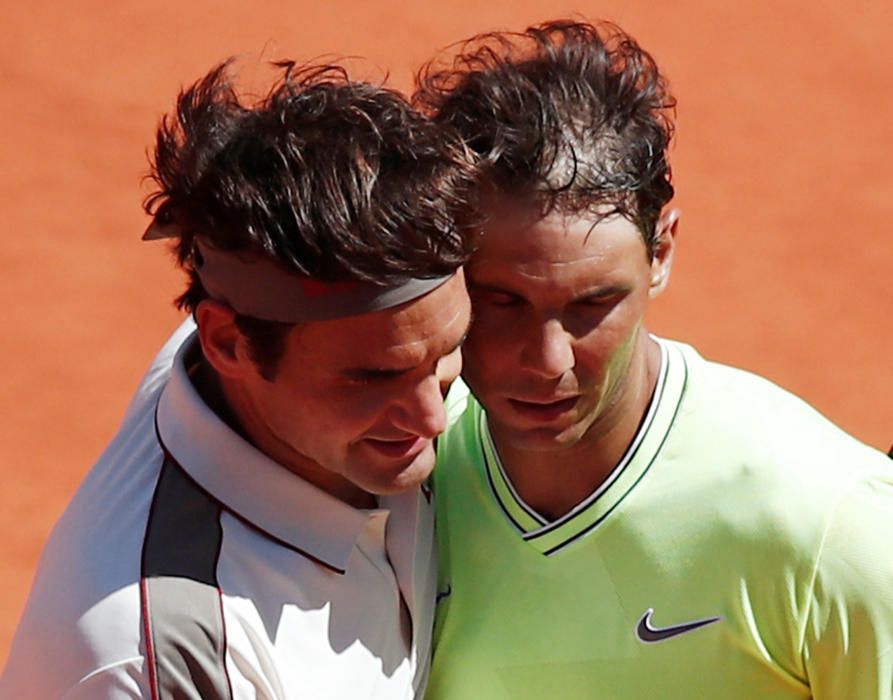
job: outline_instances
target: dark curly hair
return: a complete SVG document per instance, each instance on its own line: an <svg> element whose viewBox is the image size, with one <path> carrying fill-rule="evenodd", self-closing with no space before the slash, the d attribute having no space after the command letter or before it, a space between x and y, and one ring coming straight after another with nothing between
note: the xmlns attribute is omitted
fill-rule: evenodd
<svg viewBox="0 0 893 700"><path fill-rule="evenodd" d="M193 267L193 238L199 234L218 249L267 255L297 272L324 281L359 280L388 286L413 278L438 277L458 269L471 253L464 219L474 210L469 201L475 174L471 154L459 137L414 110L402 95L379 85L352 81L343 66L324 64L273 63L280 75L266 96L250 103L236 88L229 59L179 94L175 112L161 119L149 176L158 189L145 200L144 209L162 226L175 223L177 260L190 276L187 290L176 300L179 307L192 311L207 295ZM240 329L252 339L257 363L271 368L280 355L289 325L239 318Z"/></svg>
<svg viewBox="0 0 893 700"><path fill-rule="evenodd" d="M655 223L674 192L666 152L672 136L675 101L653 58L616 25L559 20L533 26L522 33L501 32L481 34L461 43L450 65L437 58L419 71L413 103L440 123L456 129L481 160L481 184L501 194L524 197L541 207L543 216L553 210L569 214L591 213L606 206L633 221L641 231L649 250L653 252Z"/></svg>

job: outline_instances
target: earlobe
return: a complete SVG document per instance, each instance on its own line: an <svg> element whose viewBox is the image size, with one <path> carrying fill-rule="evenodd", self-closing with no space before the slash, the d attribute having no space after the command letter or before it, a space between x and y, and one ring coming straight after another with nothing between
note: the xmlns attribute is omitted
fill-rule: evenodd
<svg viewBox="0 0 893 700"><path fill-rule="evenodd" d="M658 221L655 228L655 243L651 266L651 276L649 294L652 298L657 296L664 291L669 281L675 247L675 241L678 230L678 225L681 213L677 208L665 210Z"/></svg>
<svg viewBox="0 0 893 700"><path fill-rule="evenodd" d="M235 313L229 306L213 300L207 299L199 303L195 313L201 345L204 356L217 373L223 376L234 378L241 376L252 363L245 361L244 339L235 322Z"/></svg>

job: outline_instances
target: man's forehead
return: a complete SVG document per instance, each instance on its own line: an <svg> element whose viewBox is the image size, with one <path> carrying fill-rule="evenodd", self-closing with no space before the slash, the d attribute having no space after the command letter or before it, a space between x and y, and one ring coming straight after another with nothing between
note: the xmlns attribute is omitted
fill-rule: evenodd
<svg viewBox="0 0 893 700"><path fill-rule="evenodd" d="M601 215L570 215L555 213L527 222L511 218L490 220L482 233L477 255L472 260L471 269L476 273L485 272L488 267L513 266L533 270L555 267L576 267L616 259L644 247L644 242L636 225L617 212Z"/></svg>

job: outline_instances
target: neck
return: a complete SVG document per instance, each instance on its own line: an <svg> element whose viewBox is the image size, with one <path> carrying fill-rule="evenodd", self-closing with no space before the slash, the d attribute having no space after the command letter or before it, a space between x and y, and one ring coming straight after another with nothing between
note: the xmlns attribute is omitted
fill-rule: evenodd
<svg viewBox="0 0 893 700"><path fill-rule="evenodd" d="M271 459L316 487L334 497L356 508L377 508L377 500L375 496L363 490L342 476L325 468L316 462L299 453L267 429L248 401L237 383L223 380L203 359L190 374L191 380L202 399L230 428Z"/></svg>
<svg viewBox="0 0 893 700"><path fill-rule="evenodd" d="M635 353L622 382L581 439L568 447L534 451L503 439L498 424L491 423L491 432L504 469L520 497L531 507L549 520L559 519L595 492L617 466L639 429L652 397L660 368L660 347L643 331L639 351Z"/></svg>

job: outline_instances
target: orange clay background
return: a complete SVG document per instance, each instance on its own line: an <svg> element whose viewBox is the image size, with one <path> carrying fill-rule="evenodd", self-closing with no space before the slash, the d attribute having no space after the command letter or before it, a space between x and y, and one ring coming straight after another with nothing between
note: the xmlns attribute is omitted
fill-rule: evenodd
<svg viewBox="0 0 893 700"><path fill-rule="evenodd" d="M885 451L893 439L893 96L893 4L888 0L588 0L489 0L265 2L182 0L57 3L49 0L5 1L0 16L0 222L0 306L2 313L0 396L0 459L4 485L0 507L0 662L5 660L43 542L85 472L111 436L140 374L180 317L171 304L182 283L162 245L142 243L145 156L158 116L170 108L177 90L229 54L248 54L251 61L332 54L363 56L359 77L376 77L389 68L393 85L408 89L414 69L440 47L484 29L511 28L574 13L617 21L657 57L678 96L678 133L672 154L679 205L683 211L679 252L670 290L651 310L651 329L695 344L708 357L756 370L796 392L855 435Z"/></svg>

